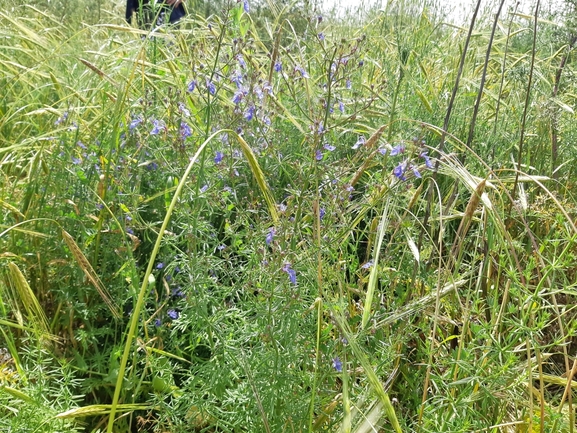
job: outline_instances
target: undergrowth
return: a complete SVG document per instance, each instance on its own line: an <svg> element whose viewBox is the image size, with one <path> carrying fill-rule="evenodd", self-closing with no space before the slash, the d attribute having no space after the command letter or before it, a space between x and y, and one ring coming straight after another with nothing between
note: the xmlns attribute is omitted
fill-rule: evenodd
<svg viewBox="0 0 577 433"><path fill-rule="evenodd" d="M11 5L0 1L0 140L2 277L0 281L0 424L5 431L307 432L318 431L367 432L573 432L575 423L575 249L577 207L571 192L574 184L573 109L575 94L571 53L575 40L571 15L502 8L499 14L474 16L464 28L444 21L438 5L404 0L370 11L352 23L320 14L312 4L225 2L208 16L192 13L178 26L139 30L121 21L122 10L111 2Z"/></svg>

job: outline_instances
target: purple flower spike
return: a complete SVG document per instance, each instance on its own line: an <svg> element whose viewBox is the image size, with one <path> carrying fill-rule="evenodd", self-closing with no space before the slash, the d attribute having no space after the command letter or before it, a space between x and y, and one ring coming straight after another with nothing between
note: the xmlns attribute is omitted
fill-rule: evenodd
<svg viewBox="0 0 577 433"><path fill-rule="evenodd" d="M243 6L244 12L248 14L249 12L250 14L250 8L248 0L244 0L243 2Z"/></svg>
<svg viewBox="0 0 577 433"><path fill-rule="evenodd" d="M166 129L164 122L160 120L153 120L153 128L150 133L152 135L157 135L159 134Z"/></svg>
<svg viewBox="0 0 577 433"><path fill-rule="evenodd" d="M405 149L403 145L399 144L399 145L393 147L393 148L390 153L391 156L395 156L405 152Z"/></svg>
<svg viewBox="0 0 577 433"><path fill-rule="evenodd" d="M334 358L332 362L333 368L338 372L342 372L342 363L338 356Z"/></svg>
<svg viewBox="0 0 577 433"><path fill-rule="evenodd" d="M296 271L292 268L290 263L285 263L282 268L282 271L287 273L289 278L290 283L297 286Z"/></svg>
<svg viewBox="0 0 577 433"><path fill-rule="evenodd" d="M276 235L276 230L273 226L271 229L270 227L268 234L267 232L266 238L265 240L267 245L270 245L274 238L275 233Z"/></svg>
<svg viewBox="0 0 577 433"><path fill-rule="evenodd" d="M131 120L131 121L129 125L129 130L133 130L139 126L142 123L143 119L140 115Z"/></svg>
<svg viewBox="0 0 577 433"><path fill-rule="evenodd" d="M252 104L247 110L244 116L247 121L251 121L254 118L255 112L256 111L254 106Z"/></svg>
<svg viewBox="0 0 577 433"><path fill-rule="evenodd" d="M359 136L358 140L357 141L352 147L353 150L355 150L357 149L366 142L366 140L364 136Z"/></svg>
<svg viewBox="0 0 577 433"><path fill-rule="evenodd" d="M433 169L434 167L433 163L431 162L430 158L427 154L427 152L423 152L419 155L425 160L425 166L430 169Z"/></svg>
<svg viewBox="0 0 577 433"><path fill-rule="evenodd" d="M245 94L242 90L238 90L234 95L232 99L232 102L236 105L237 105L241 102L245 95Z"/></svg>
<svg viewBox="0 0 577 433"><path fill-rule="evenodd" d="M218 151L217 150L214 160L215 164L219 164L223 159L224 158L224 154L222 152Z"/></svg>
<svg viewBox="0 0 577 433"><path fill-rule="evenodd" d="M247 66L245 61L241 53L237 55L237 60L241 68L245 69ZM248 11L247 12L248 14Z"/></svg>
<svg viewBox="0 0 577 433"><path fill-rule="evenodd" d="M239 90L243 82L243 77L239 70L235 70L231 76L231 80L235 85Z"/></svg>
<svg viewBox="0 0 577 433"><path fill-rule="evenodd" d="M216 87L212 81L208 80L207 79L206 84L207 88L211 95L215 95L216 93Z"/></svg>
<svg viewBox="0 0 577 433"><path fill-rule="evenodd" d="M192 135L192 131L190 127L186 122L182 121L180 125L180 133L181 139L183 139L184 140Z"/></svg>
<svg viewBox="0 0 577 433"><path fill-rule="evenodd" d="M186 117L190 117L190 112L182 102L181 102L179 103L178 104L178 108L179 112L183 114Z"/></svg>
<svg viewBox="0 0 577 433"><path fill-rule="evenodd" d="M305 69L302 66L298 65L296 66L295 67L295 71L296 71L300 73L302 78L309 78L309 76Z"/></svg>
<svg viewBox="0 0 577 433"><path fill-rule="evenodd" d="M403 181L406 180L406 179L404 175L407 165L407 163L408 162L404 161L394 168L393 173L397 178Z"/></svg>
<svg viewBox="0 0 577 433"><path fill-rule="evenodd" d="M373 266L373 262L374 261L370 260L369 261L362 265L361 268L362 269L368 269L372 267Z"/></svg>

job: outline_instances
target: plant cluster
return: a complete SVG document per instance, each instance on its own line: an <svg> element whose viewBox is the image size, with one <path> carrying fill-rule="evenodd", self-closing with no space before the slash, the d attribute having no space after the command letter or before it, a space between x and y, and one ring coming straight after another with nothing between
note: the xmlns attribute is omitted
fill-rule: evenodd
<svg viewBox="0 0 577 433"><path fill-rule="evenodd" d="M568 51L536 39L538 20L504 12L491 32L470 22L478 37L439 22L438 17L408 0L372 12L356 27L306 8L300 15L289 5L256 4L228 1L213 16L190 16L176 28L164 25L146 32L120 24L56 26L58 16L28 6L0 12L0 83L6 90L0 103L0 154L3 268L0 281L0 425L11 431L171 432L398 431L573 431L572 383L574 342L575 202L571 195L573 150L570 146L573 84L563 78L573 70Z"/></svg>

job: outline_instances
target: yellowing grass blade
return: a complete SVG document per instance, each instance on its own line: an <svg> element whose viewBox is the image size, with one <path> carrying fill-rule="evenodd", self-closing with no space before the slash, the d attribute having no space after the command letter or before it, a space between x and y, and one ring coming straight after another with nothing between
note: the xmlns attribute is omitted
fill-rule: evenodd
<svg viewBox="0 0 577 433"><path fill-rule="evenodd" d="M76 261L85 274L87 278L99 293L102 298L109 308L113 315L117 318L121 317L116 306L112 301L109 293L92 267L90 263L69 233L62 229L62 235L67 245L71 251Z"/></svg>
<svg viewBox="0 0 577 433"><path fill-rule="evenodd" d="M50 333L48 322L44 312L39 302L22 273L16 264L11 262L8 264L10 279L16 294L27 313L33 328L40 330L41 333L49 337Z"/></svg>

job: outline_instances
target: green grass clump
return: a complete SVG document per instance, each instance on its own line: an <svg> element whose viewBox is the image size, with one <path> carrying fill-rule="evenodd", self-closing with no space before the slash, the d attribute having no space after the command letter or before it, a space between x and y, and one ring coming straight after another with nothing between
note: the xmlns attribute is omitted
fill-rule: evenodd
<svg viewBox="0 0 577 433"><path fill-rule="evenodd" d="M123 23L121 8L111 2L87 3L79 0L13 6L0 0L0 190L2 271L0 281L0 424L5 431L170 432L375 432L574 432L575 272L577 206L570 190L575 183L573 138L572 23L561 13L501 9L497 17L476 14L464 28L445 22L436 4L396 1L351 21L320 15L312 4L245 3L223 2L216 11L201 2L189 3L190 15L177 26L139 30Z"/></svg>

